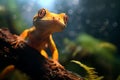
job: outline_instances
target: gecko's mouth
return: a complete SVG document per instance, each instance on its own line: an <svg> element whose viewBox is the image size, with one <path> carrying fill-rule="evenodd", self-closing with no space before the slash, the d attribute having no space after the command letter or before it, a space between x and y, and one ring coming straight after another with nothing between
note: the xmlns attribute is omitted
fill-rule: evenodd
<svg viewBox="0 0 120 80"><path fill-rule="evenodd" d="M61 21L55 20L38 20L34 22L34 25L37 26L56 26L64 28L66 27L66 24L59 22Z"/></svg>

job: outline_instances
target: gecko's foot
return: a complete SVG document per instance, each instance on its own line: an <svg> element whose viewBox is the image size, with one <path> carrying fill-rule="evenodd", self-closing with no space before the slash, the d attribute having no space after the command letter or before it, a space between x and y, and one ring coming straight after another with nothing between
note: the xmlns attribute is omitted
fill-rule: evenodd
<svg viewBox="0 0 120 80"><path fill-rule="evenodd" d="M52 64L51 68L54 69L58 68L58 67L63 70L64 70L64 68L58 61L54 60L50 60L51 64Z"/></svg>
<svg viewBox="0 0 120 80"><path fill-rule="evenodd" d="M23 38L16 35L14 35L16 39L15 41L11 43L14 47L15 48L17 48L19 46L23 46L23 44L25 41Z"/></svg>

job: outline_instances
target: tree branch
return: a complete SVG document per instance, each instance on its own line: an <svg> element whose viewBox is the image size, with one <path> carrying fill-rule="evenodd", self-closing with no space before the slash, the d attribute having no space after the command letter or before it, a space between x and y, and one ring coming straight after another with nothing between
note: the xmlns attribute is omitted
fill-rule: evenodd
<svg viewBox="0 0 120 80"><path fill-rule="evenodd" d="M51 59L47 59L41 55L40 54L38 51L28 46L26 42L22 41L19 42L19 44L17 44L19 36L11 34L8 29L0 29L0 66L1 64L0 69L2 69L9 65L14 65L16 69L18 69L23 72L30 76L32 78L30 79L37 80L67 80L84 80L79 76L78 75L71 73L73 72L68 71L58 62Z"/></svg>

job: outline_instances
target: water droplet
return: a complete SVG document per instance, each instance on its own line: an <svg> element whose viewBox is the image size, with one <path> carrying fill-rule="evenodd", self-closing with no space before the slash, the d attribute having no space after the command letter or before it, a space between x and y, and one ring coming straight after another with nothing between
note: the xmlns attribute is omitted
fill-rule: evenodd
<svg viewBox="0 0 120 80"><path fill-rule="evenodd" d="M117 21L116 23L115 21L112 25L113 27L117 27L118 25Z"/></svg>

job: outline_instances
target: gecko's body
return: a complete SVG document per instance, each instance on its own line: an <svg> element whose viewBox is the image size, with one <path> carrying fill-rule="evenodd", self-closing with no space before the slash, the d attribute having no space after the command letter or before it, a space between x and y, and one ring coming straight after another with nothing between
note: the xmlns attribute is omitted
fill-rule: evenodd
<svg viewBox="0 0 120 80"><path fill-rule="evenodd" d="M27 41L28 45L38 50L44 57L48 58L48 56L45 50L45 48L50 48L52 55L52 59L57 60L58 60L58 51L54 42L52 38L52 33L56 32L60 32L61 31L65 28L67 21L67 15L64 13L57 14L50 12L49 11L45 9L40 9L42 10L39 10L37 14L34 16L33 21L33 27L29 28L31 29L27 29L19 36L22 37L24 40L27 36L28 40Z"/></svg>

